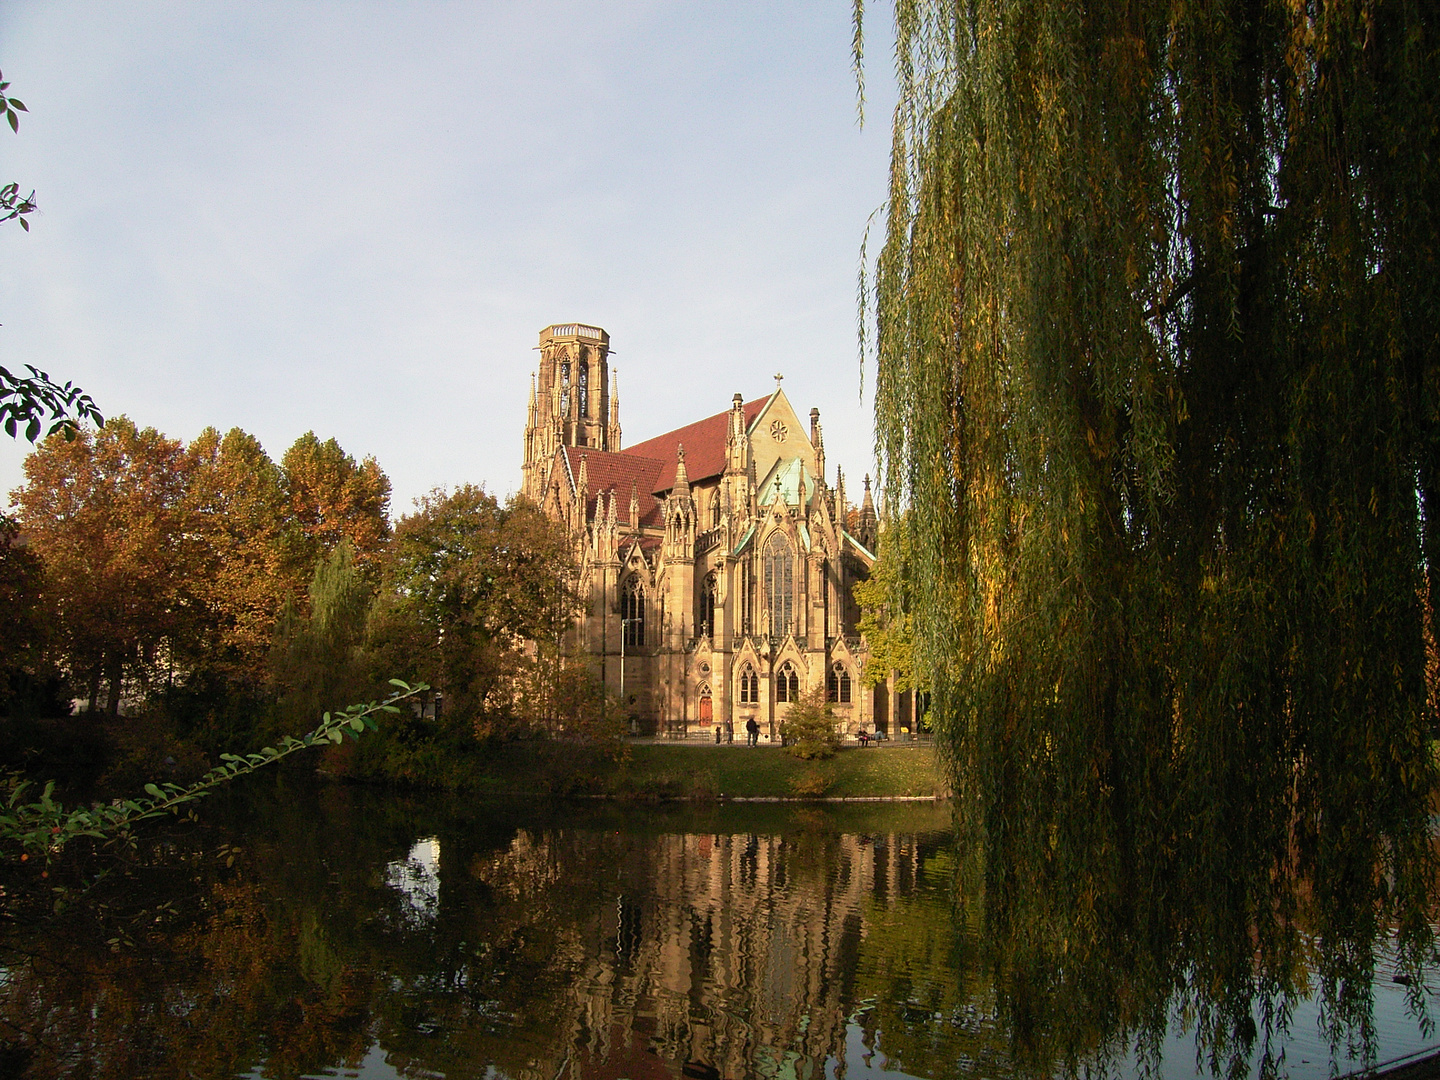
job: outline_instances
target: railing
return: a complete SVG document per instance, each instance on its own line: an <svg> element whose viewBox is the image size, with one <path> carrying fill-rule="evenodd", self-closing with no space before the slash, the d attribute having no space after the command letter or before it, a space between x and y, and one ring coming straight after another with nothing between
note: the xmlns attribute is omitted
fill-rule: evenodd
<svg viewBox="0 0 1440 1080"><path fill-rule="evenodd" d="M699 556L708 552L718 544L721 538L722 528L716 527L701 533L697 537L695 547L695 555Z"/></svg>
<svg viewBox="0 0 1440 1080"><path fill-rule="evenodd" d="M604 338L605 333L603 329L582 324L564 324L550 326L546 332L549 337L580 337L600 340Z"/></svg>

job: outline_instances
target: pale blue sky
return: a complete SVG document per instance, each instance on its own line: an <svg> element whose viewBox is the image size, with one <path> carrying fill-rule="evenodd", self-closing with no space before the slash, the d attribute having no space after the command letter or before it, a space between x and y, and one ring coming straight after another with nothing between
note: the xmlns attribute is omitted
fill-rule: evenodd
<svg viewBox="0 0 1440 1080"><path fill-rule="evenodd" d="M90 391L105 411L189 440L207 425L253 431L275 458L308 428L380 463L392 479L396 514L431 487L474 481L501 495L517 488L525 404L538 330L556 321L604 325L613 340L627 444L770 391L777 370L798 410L821 407L828 457L856 480L872 466L870 402L863 401L855 340L857 263L867 217L883 202L892 98L886 10L871 14L866 127L856 126L849 0L757 3L76 3L0 0L0 69L29 109L17 136L0 130L0 182L19 181L40 203L30 233L0 227L0 364L33 364ZM0 439L0 497L18 485L27 444Z"/></svg>

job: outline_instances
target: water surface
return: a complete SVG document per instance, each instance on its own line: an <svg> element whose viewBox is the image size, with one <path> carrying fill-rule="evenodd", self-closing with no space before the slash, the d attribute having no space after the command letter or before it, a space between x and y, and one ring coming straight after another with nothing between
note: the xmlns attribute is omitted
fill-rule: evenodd
<svg viewBox="0 0 1440 1080"><path fill-rule="evenodd" d="M644 807L419 799L344 787L311 787L290 781L251 784L204 807L201 826L174 830L158 853L137 849L94 892L95 905L8 932L0 1008L15 1066L31 1077L419 1077L610 1078L1009 1076L1044 1071L1046 1038L1016 1040L1016 994L978 926L955 926L956 849L947 808L937 805ZM1300 1002L1284 1042L1284 1070L1297 1078L1330 1076L1332 1064L1313 1003ZM1397 987L1381 976L1375 987L1380 1060L1428 1045ZM1162 1075L1187 1078L1197 1071L1184 1017L1172 1017L1163 1047ZM1089 1064L1116 1073L1138 1072L1141 1058L1098 1031Z"/></svg>

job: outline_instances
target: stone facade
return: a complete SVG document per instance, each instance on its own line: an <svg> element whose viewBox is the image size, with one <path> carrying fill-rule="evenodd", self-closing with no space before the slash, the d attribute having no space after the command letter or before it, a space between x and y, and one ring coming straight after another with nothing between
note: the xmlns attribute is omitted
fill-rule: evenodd
<svg viewBox="0 0 1440 1080"><path fill-rule="evenodd" d="M575 628L577 646L593 656L608 690L622 700L639 728L674 736L741 738L750 717L773 739L790 705L807 689L824 685L846 733L873 725L872 695L861 690L864 655L851 588L872 566L877 523L867 478L862 506L849 505L839 469L832 487L827 481L819 411L811 408L806 426L781 390L747 402L737 393L727 410L622 450L617 382L609 369L609 335L598 327L567 323L542 330L525 431L522 492L570 530L586 609Z"/></svg>

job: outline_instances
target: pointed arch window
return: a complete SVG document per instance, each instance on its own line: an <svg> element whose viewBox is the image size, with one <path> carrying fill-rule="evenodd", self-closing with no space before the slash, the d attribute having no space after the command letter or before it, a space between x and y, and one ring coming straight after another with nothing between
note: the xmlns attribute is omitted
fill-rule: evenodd
<svg viewBox="0 0 1440 1080"><path fill-rule="evenodd" d="M799 686L798 675L792 663L787 661L775 675L775 700L779 703L792 703L799 700Z"/></svg>
<svg viewBox="0 0 1440 1080"><path fill-rule="evenodd" d="M579 366L578 390L579 412L582 417L589 415L589 368L587 363L582 362Z"/></svg>
<svg viewBox="0 0 1440 1080"><path fill-rule="evenodd" d="M794 608L794 558L790 544L783 533L775 532L766 544L763 561L764 589L769 611L772 637L782 637L791 632Z"/></svg>
<svg viewBox="0 0 1440 1080"><path fill-rule="evenodd" d="M850 703L852 699L852 682L848 670L843 663L837 661L828 674L827 681L827 700L831 702L846 704Z"/></svg>
<svg viewBox="0 0 1440 1080"><path fill-rule="evenodd" d="M623 585L621 591L621 614L624 636L624 643L627 648L643 647L645 643L645 591L643 583L638 576L632 575Z"/></svg>
<svg viewBox="0 0 1440 1080"><path fill-rule="evenodd" d="M739 684L739 704L759 704L759 680L752 666L747 662L741 669Z"/></svg>
<svg viewBox="0 0 1440 1080"><path fill-rule="evenodd" d="M705 637L713 637L715 626L715 612L718 587L717 572L711 571L704 578L697 597L697 605L695 625L698 636Z"/></svg>

